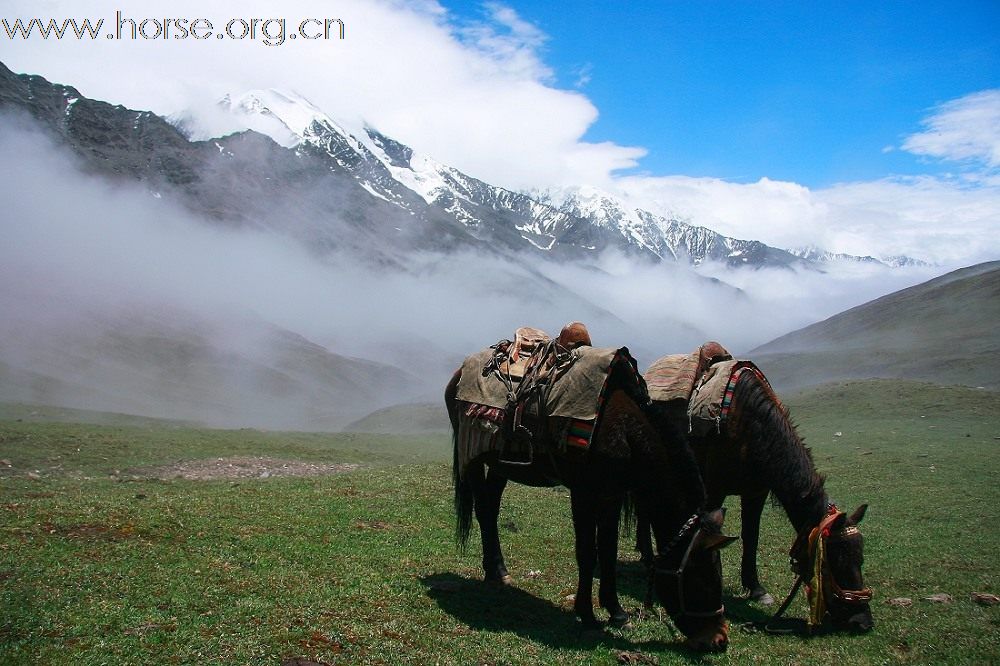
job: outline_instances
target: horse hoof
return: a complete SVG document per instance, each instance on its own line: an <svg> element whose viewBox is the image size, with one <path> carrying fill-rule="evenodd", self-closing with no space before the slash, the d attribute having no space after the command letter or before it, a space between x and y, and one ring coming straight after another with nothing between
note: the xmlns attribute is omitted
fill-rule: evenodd
<svg viewBox="0 0 1000 666"><path fill-rule="evenodd" d="M625 616L614 616L610 617L608 621L608 625L615 628L624 629L631 629L632 625L630 619L627 615Z"/></svg>
<svg viewBox="0 0 1000 666"><path fill-rule="evenodd" d="M487 578L486 581L488 584L499 587L508 587L513 586L513 580L512 575L506 574L498 578Z"/></svg>
<svg viewBox="0 0 1000 666"><path fill-rule="evenodd" d="M626 629L630 629L631 627L630 618L627 612L623 609L619 609L609 613L608 625L615 628Z"/></svg>
<svg viewBox="0 0 1000 666"><path fill-rule="evenodd" d="M747 592L747 599L765 606L770 606L774 604L775 600L766 590L761 587L758 587Z"/></svg>

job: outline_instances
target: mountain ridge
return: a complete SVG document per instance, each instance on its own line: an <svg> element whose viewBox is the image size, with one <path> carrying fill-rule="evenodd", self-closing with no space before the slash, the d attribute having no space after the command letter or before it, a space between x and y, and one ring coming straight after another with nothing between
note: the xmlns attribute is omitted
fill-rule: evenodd
<svg viewBox="0 0 1000 666"><path fill-rule="evenodd" d="M464 246L508 257L544 255L559 260L591 262L608 248L650 261L698 263L717 260L731 267L801 266L821 268L826 261L845 258L827 253L798 254L753 241L729 238L696 224L638 209L629 210L609 193L585 203L581 187L557 205L540 200L544 198L495 186L420 154L366 124L357 136L300 95L271 89L224 96L219 105L249 128L245 131L202 140L190 140L177 126L149 111L136 111L90 99L71 86L52 83L37 75L15 74L0 63L0 107L22 108L67 142L94 169L118 177L133 177L154 189L168 187L176 190L189 208L212 219L277 228L276 221L261 213L263 200L280 201L284 219L313 220L290 230L320 251L343 245L355 252L372 252L376 261L394 263L410 247L448 251ZM232 186L234 179L220 163L228 158L253 177L255 186L222 203L212 193L220 178ZM305 203L282 193L276 184L292 185L296 191L326 192ZM329 222L346 219L346 226Z"/></svg>

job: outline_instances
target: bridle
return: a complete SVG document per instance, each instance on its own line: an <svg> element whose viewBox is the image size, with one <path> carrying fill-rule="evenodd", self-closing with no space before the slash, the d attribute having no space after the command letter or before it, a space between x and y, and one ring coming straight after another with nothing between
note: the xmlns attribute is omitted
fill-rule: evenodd
<svg viewBox="0 0 1000 666"><path fill-rule="evenodd" d="M828 575L824 576L824 580L830 594L833 598L842 603L856 605L870 602L873 595L872 589L868 586L859 590L844 589L837 582L830 569L827 560L826 565ZM848 526L837 532L824 537L827 543L846 540L847 538L860 535L858 528L854 526Z"/></svg>
<svg viewBox="0 0 1000 666"><path fill-rule="evenodd" d="M842 541L861 534L855 525L848 525L835 532L831 530L833 524L845 513L837 509L836 505L830 504L827 513L815 527L798 535L789 552L791 566L797 577L791 593L771 620L778 618L785 609L800 585L804 582L809 606L809 625L811 629L822 624L827 608L829 598L846 605L858 605L870 603L873 593L870 587L855 590L842 588L833 574L826 554L828 543Z"/></svg>
<svg viewBox="0 0 1000 666"><path fill-rule="evenodd" d="M679 611L673 612L667 607L668 613L675 621L683 617L700 618L721 617L725 612L724 604L717 609L709 611L688 610L685 602L684 585L684 575L693 550L697 534L691 537L677 568L673 569L662 564L669 552L674 548L691 532L698 526L701 521L700 515L696 512L686 521L677 534L656 558L650 570L649 586L647 592L647 601L651 603L654 581L654 577L670 577L674 579L678 595Z"/></svg>

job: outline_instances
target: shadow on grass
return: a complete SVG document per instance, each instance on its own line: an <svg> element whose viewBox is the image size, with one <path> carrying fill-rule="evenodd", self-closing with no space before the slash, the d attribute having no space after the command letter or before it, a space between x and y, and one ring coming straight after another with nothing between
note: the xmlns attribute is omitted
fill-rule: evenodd
<svg viewBox="0 0 1000 666"><path fill-rule="evenodd" d="M421 579L429 595L444 612L477 631L508 632L555 649L591 649L600 646L616 650L670 652L697 660L699 655L683 646L680 642L648 641L637 642L601 631L585 630L578 621L571 607L564 608L514 586L505 587L449 573L428 575ZM665 625L663 631L671 631Z"/></svg>
<svg viewBox="0 0 1000 666"><path fill-rule="evenodd" d="M777 620L771 620L779 605L764 608L744 597L726 597L725 602L727 613L733 630L749 633L756 633L777 638L786 637L807 638L836 633L826 624L810 633L808 625L805 618L789 617L787 613Z"/></svg>

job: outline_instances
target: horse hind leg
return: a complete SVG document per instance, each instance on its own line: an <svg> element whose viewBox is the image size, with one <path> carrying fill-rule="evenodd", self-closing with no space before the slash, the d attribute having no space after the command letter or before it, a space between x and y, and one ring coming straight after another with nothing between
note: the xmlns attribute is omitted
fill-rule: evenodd
<svg viewBox="0 0 1000 666"><path fill-rule="evenodd" d="M765 493L741 495L742 525L741 529L742 547L741 570L741 582L748 598L764 605L770 605L774 604L774 599L760 583L758 574L757 559L761 517L767 496Z"/></svg>
<svg viewBox="0 0 1000 666"><path fill-rule="evenodd" d="M510 585L513 581L506 568L499 538L498 523L502 495L508 480L490 470L476 485L474 492L475 498L474 510L480 529L483 552L482 564L486 581L503 585Z"/></svg>
<svg viewBox="0 0 1000 666"><path fill-rule="evenodd" d="M594 614L592 598L593 592L593 571L597 559L596 524L596 509L593 497L577 491L571 491L571 503L575 537L575 552L578 569L578 583L574 607L576 614L583 624L585 629L596 629L600 626Z"/></svg>

